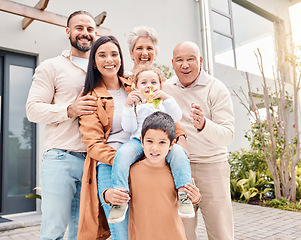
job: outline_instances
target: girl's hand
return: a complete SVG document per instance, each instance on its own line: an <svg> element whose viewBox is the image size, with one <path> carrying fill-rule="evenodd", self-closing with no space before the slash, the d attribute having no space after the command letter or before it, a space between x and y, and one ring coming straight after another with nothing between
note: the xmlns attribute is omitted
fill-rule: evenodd
<svg viewBox="0 0 301 240"><path fill-rule="evenodd" d="M171 97L172 96L170 96L163 91L159 89L155 89L152 95L151 96L152 99L159 99L159 98L163 101Z"/></svg>
<svg viewBox="0 0 301 240"><path fill-rule="evenodd" d="M131 107L135 104L133 103L139 103L137 102L141 101L141 96L139 91L137 90L135 90L129 93L127 98L125 102L125 106L130 108Z"/></svg>
<svg viewBox="0 0 301 240"><path fill-rule="evenodd" d="M127 191L126 190L121 188L112 188L105 190L105 191L103 195L104 200L106 203L110 203L116 205L122 205L130 200L129 194L125 192Z"/></svg>
<svg viewBox="0 0 301 240"><path fill-rule="evenodd" d="M187 194L187 195L191 200L193 204L196 204L200 202L202 197L201 196L201 195L198 188L196 187L194 179L192 177L192 183L194 184L191 184L189 183L184 186L185 187L185 191Z"/></svg>

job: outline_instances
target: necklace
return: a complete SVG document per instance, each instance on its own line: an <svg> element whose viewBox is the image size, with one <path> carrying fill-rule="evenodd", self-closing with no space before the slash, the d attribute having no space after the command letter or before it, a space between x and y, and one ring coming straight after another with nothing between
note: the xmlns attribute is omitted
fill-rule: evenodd
<svg viewBox="0 0 301 240"><path fill-rule="evenodd" d="M120 94L121 88L117 90L115 91L117 91L117 95L120 96Z"/></svg>

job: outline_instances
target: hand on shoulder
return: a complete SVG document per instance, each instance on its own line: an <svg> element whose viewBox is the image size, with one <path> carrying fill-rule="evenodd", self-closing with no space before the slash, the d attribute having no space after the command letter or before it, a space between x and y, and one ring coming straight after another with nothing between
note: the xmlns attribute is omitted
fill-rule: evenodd
<svg viewBox="0 0 301 240"><path fill-rule="evenodd" d="M81 115L86 115L93 114L97 109L97 99L96 97L91 95L87 95L83 96L84 89L82 89L80 93L76 99L75 102L68 106L67 111L68 116L69 118L83 116Z"/></svg>

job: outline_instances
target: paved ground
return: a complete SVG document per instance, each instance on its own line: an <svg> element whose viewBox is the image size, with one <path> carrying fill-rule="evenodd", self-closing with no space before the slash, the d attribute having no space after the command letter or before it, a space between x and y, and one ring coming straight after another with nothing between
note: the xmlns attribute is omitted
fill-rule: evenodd
<svg viewBox="0 0 301 240"><path fill-rule="evenodd" d="M263 207L237 203L233 203L233 210L235 226L235 240L293 240L291 239L301 240L301 213L297 213L293 212ZM35 240L39 240L40 218L40 214L34 213L28 213L30 214L1 216L13 220L12 222L4 223L0 223L0 240L27 240L25 239ZM204 240L208 240L201 216L198 227L198 239ZM12 229L17 227L17 229L11 230L6 229ZM67 237L63 238L67 240Z"/></svg>

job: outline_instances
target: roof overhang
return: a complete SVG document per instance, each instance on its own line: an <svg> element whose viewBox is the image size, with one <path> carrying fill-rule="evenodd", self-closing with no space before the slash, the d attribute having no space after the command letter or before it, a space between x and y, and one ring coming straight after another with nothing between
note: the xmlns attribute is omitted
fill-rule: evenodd
<svg viewBox="0 0 301 240"><path fill-rule="evenodd" d="M1 0L0 11L1 11L25 17L22 21L22 29L24 30L35 20L40 21L58 26L62 27L66 27L68 17L57 14L43 10L47 7L49 0L41 0L37 3L35 7L32 7L22 4L7 0ZM104 21L106 17L106 12L102 12L97 16L95 17L96 23L96 31L99 36L109 35L112 31L110 29L100 26Z"/></svg>

